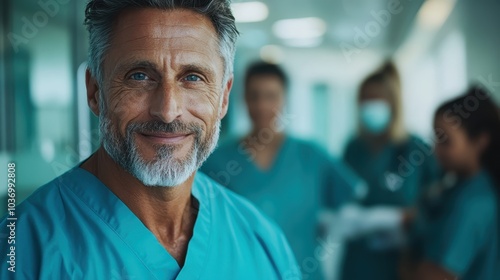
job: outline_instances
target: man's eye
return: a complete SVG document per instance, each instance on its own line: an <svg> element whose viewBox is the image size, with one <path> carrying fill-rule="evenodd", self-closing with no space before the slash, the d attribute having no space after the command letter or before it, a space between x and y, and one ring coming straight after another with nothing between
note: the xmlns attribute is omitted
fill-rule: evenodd
<svg viewBox="0 0 500 280"><path fill-rule="evenodd" d="M188 75L185 78L186 81L192 82L201 81L201 78L199 76L192 74Z"/></svg>
<svg viewBox="0 0 500 280"><path fill-rule="evenodd" d="M146 74L139 72L137 73L135 73L130 76L131 79L140 81L144 80L148 80L149 78Z"/></svg>

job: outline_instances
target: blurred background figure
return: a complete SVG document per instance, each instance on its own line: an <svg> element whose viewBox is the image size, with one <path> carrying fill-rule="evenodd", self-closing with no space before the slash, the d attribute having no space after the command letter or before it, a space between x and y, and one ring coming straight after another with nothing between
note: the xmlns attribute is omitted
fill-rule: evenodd
<svg viewBox="0 0 500 280"><path fill-rule="evenodd" d="M221 144L248 138L253 130L253 121L248 114L245 76L249 65L256 60L281 65L291 77L287 84L280 116L287 120L282 139L277 135L269 146L277 148L275 156L262 159L261 155L241 164L255 165L257 161L270 163L268 172L280 164L282 151L288 149L287 138L312 147L326 158L342 158L353 139L365 139L369 131L360 126L362 119L359 95L360 82L379 69L389 57L400 72L401 88L399 119L407 139L420 139L428 145L436 141L433 130L434 112L443 102L455 98L474 81L489 91L493 102L500 103L500 36L496 36L500 22L500 1L495 0L244 0L233 0L232 8L241 34L235 59L234 80L228 113L221 124ZM99 145L98 121L89 110L86 99L84 75L88 49L87 34L82 22L86 0L1 0L0 5L0 179L7 176L7 162L16 162L16 198L18 203L35 190L88 157ZM394 221L401 218L400 206L367 206L369 202L384 198L371 191L358 206L351 205L340 210L347 217L358 217L364 228L389 230L396 228ZM380 174L381 192L388 192L387 199L395 203L401 193L401 203L411 201L412 184L423 179L409 174L410 187L398 184L398 173L390 170L387 179L394 179L393 192L385 187L386 174ZM324 262L328 279L340 280L340 264L343 254L341 243ZM411 162L418 162L420 153L426 155L426 149L418 149L414 156L404 158L409 164L403 164L405 173L409 167L422 170ZM366 106L365 115L378 114L387 107L381 102ZM0 186L0 215L7 211L7 188ZM346 234L365 229L346 226L339 229L339 220L333 220L332 229ZM238 167L230 164L222 169L234 180ZM311 269L315 266L314 256L305 263ZM368 124L380 129L380 119L376 123ZM399 165L398 157L387 161ZM220 181L224 182L224 173L217 173ZM358 263L360 270L371 263ZM300 215L295 211L289 215Z"/></svg>
<svg viewBox="0 0 500 280"><path fill-rule="evenodd" d="M430 147L417 137L409 134L403 123L401 82L395 66L389 62L384 65L374 73L368 76L360 85L358 99L359 133L347 146L344 157L345 161L366 181L368 187L366 195L360 202L365 209L361 223L365 232L352 232L356 237L351 238L347 244L342 267L342 279L399 279L399 265L401 248L395 244L397 239L381 227L377 221L382 218L384 225L388 223L397 226L407 210L414 207L423 187L430 184L437 176L437 167ZM393 223L379 215L386 216L392 215L395 219ZM377 230L367 226L373 223ZM380 213L381 208L386 211Z"/></svg>
<svg viewBox="0 0 500 280"><path fill-rule="evenodd" d="M413 227L418 232L413 254L417 261L416 272L409 274L415 277L410 279L461 279L465 280L480 279L489 280L500 279L500 230L499 202L500 196L500 110L491 99L491 95L481 87L472 87L463 95L447 102L440 106L435 114L434 125L436 136L435 151L440 164L447 172L446 176L426 192L423 198L419 213Z"/></svg>
<svg viewBox="0 0 500 280"><path fill-rule="evenodd" d="M245 98L248 114L252 123L252 129L246 136L234 138L220 145L200 169L223 185L249 199L282 228L295 254L305 279L323 279L321 264L323 254L321 245L318 241L319 217L320 211L324 208L336 209L340 206L354 199L356 190L363 184L352 171L341 163L332 159L327 152L313 144L288 135L284 129L287 124L294 126L284 107L288 82L287 76L279 66L270 63L258 62L250 66L245 77Z"/></svg>

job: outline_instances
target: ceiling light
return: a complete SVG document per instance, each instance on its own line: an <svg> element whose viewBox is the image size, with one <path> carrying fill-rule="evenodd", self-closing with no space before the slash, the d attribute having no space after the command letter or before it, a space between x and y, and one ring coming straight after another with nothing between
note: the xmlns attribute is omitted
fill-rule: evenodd
<svg viewBox="0 0 500 280"><path fill-rule="evenodd" d="M441 27L448 17L452 10L455 4L455 0L426 0L419 11L418 16L418 21L423 27L435 29Z"/></svg>
<svg viewBox="0 0 500 280"><path fill-rule="evenodd" d="M274 33L278 38L285 39L305 39L316 38L320 37L324 35L326 31L326 23L322 19L313 17L306 18L288 19L278 21L273 25L273 29Z"/></svg>
<svg viewBox="0 0 500 280"><path fill-rule="evenodd" d="M245 23L252 22L257 22L265 20L268 16L269 13L268 8L264 3L256 1L252 2L248 2L236 3L231 4L231 8L236 21L237 22Z"/></svg>

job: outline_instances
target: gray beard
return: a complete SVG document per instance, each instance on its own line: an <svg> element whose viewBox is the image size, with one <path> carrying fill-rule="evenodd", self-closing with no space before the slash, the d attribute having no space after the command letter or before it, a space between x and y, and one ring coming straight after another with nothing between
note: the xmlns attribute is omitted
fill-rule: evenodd
<svg viewBox="0 0 500 280"><path fill-rule="evenodd" d="M112 159L146 186L163 187L172 187L177 186L185 182L203 163L213 151L216 147L220 131L220 118L206 135L206 139L202 139L202 128L196 124L184 124L177 120L167 124L160 121L152 121L141 123L132 123L127 126L125 138L121 136L108 118L105 108L101 108L101 114L99 115L100 129L103 147ZM135 135L142 131L155 132L188 133L192 133L194 137L193 144L187 154L184 158L175 158L174 153L177 147L174 145L155 145L156 153L154 159L147 161L140 154L134 140Z"/></svg>

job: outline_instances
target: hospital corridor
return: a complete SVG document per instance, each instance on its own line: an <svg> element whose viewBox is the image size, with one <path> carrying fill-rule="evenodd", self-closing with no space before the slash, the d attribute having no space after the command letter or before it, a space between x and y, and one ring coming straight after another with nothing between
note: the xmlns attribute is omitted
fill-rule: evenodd
<svg viewBox="0 0 500 280"><path fill-rule="evenodd" d="M11 0L0 1L0 279L224 279L399 280L500 280L500 0Z"/></svg>

